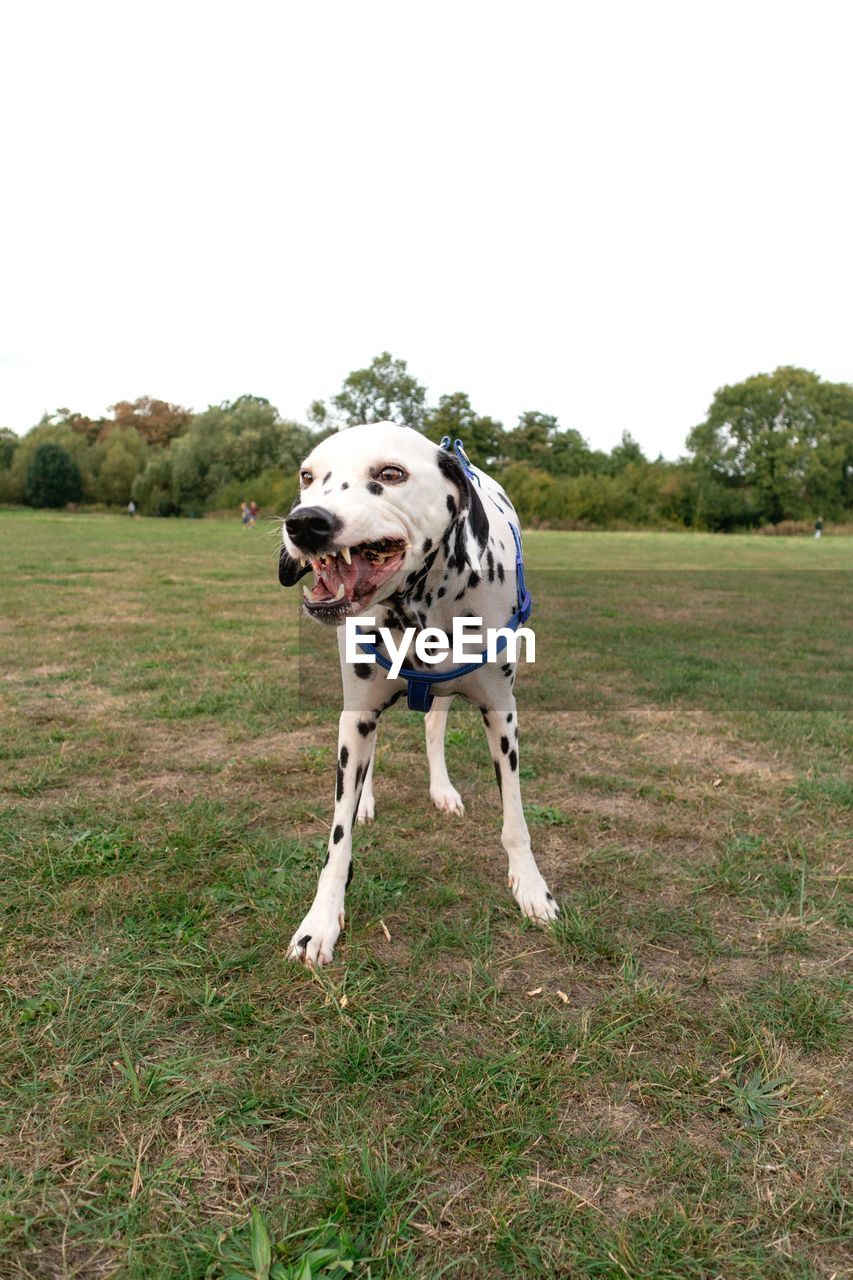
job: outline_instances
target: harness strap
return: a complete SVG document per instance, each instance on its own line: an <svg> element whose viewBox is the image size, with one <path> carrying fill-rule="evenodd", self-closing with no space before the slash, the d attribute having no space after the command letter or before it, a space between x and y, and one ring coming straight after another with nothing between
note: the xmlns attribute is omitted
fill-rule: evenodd
<svg viewBox="0 0 853 1280"><path fill-rule="evenodd" d="M487 649L480 656L471 662L444 672L436 673L425 672L405 667L400 668L398 678L407 681L407 703L409 710L428 712L434 700L430 685L462 678L478 669L486 661ZM532 601L525 582L520 531L510 520L509 526L513 536L516 550L516 608L506 625L507 629L515 631L530 617L532 610ZM455 440L453 448L466 474L482 488L480 478L473 469L465 453L461 440ZM378 663L387 671L391 669L392 663L375 645L357 640L358 647L373 655ZM507 646L507 636L500 636L495 651L497 655ZM450 437L444 436L440 446L449 452L451 447ZM504 510L489 493L489 496L502 515Z"/></svg>

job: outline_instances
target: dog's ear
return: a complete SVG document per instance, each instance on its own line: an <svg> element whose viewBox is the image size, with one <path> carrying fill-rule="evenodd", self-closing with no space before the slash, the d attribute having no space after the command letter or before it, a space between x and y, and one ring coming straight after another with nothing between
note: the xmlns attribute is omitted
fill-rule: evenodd
<svg viewBox="0 0 853 1280"><path fill-rule="evenodd" d="M472 569L480 570L480 553L484 550L488 540L489 528L488 521L479 492L455 455L443 449L438 450L438 465L443 474L457 489L459 496L459 517L465 521L465 546L466 558Z"/></svg>
<svg viewBox="0 0 853 1280"><path fill-rule="evenodd" d="M310 570L310 565L306 566L290 555L286 548L282 545L279 557L279 581L282 586L289 587L293 585Z"/></svg>

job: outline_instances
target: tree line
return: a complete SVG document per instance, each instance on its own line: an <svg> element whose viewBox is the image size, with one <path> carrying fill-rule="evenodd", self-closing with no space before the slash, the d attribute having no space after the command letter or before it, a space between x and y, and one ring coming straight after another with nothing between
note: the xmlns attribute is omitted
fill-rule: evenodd
<svg viewBox="0 0 853 1280"><path fill-rule="evenodd" d="M524 523L556 528L685 528L733 530L791 521L853 520L853 385L825 381L811 371L787 366L717 390L705 420L689 432L686 456L676 461L648 458L627 430L613 450L593 450L579 431L561 426L555 416L537 411L524 411L513 428L476 412L464 391L442 395L434 406L404 362L383 351L366 368L350 372L336 396L311 403L306 424L285 420L268 400L249 395L197 412L149 397L117 403L99 420L63 408L44 418L21 439L8 429L0 429L0 502L59 507L73 502L122 508L132 499L144 515L198 515L237 507L252 498L268 513L286 513L295 495L298 464L317 441L343 426L388 419L424 432L431 439L462 438L470 458L506 485Z"/></svg>

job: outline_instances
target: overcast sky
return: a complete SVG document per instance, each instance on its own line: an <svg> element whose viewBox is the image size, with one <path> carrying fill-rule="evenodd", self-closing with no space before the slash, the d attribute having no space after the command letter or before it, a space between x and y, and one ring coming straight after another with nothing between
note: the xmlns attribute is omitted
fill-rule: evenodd
<svg viewBox="0 0 853 1280"><path fill-rule="evenodd" d="M853 382L851 7L847 4L499 2L472 0L218 3L63 2L0 7L1 160L0 423L22 431L60 405L99 416L114 400L149 394L198 408L248 392L271 398L284 416L302 418L311 399L333 394L346 374L385 348L406 361L432 397L464 389L477 409L511 425L525 408L552 413L605 448L628 428L650 453L675 457L719 385L790 362Z"/></svg>

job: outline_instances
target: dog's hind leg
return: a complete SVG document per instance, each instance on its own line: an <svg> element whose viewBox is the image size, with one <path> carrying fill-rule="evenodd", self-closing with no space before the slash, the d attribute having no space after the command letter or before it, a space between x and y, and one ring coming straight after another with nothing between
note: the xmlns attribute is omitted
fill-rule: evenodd
<svg viewBox="0 0 853 1280"><path fill-rule="evenodd" d="M425 729L430 778L430 795L436 807L440 810L460 816L464 814L464 807L461 796L452 785L447 771L445 757L445 733L450 704L453 700L452 696L435 697L431 707L425 717Z"/></svg>
<svg viewBox="0 0 853 1280"><path fill-rule="evenodd" d="M357 812L357 821L361 824L374 821L375 813L375 805L373 787L373 779L375 755L376 732L373 736L373 748L367 773L365 777Z"/></svg>
<svg viewBox="0 0 853 1280"><path fill-rule="evenodd" d="M512 692L495 705L482 709L484 723L502 799L503 814L502 843L508 857L508 876L509 886L523 914L538 923L545 924L558 917L559 909L535 861L522 803L519 770L517 707Z"/></svg>

